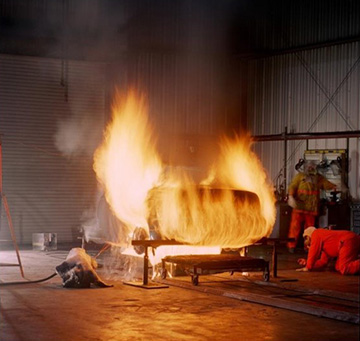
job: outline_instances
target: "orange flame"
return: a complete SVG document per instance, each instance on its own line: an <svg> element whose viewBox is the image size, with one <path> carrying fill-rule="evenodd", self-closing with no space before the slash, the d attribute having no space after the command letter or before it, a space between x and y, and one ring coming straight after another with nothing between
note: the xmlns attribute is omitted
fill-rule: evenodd
<svg viewBox="0 0 360 341"><path fill-rule="evenodd" d="M132 233L136 227L155 229L163 238L173 239L190 245L214 247L217 253L221 247L241 247L252 243L270 234L275 220L275 200L271 185L268 181L264 170L255 153L251 151L251 137L223 138L220 142L220 154L215 164L201 183L196 184L186 172L178 168L165 167L155 148L155 140L147 116L147 110L143 96L137 97L133 90L126 97L122 98L117 94L113 108L113 118L106 130L103 142L96 152L94 159L94 167L98 180L104 186L107 201L116 215L128 228L128 232Z"/></svg>
<svg viewBox="0 0 360 341"><path fill-rule="evenodd" d="M149 190L155 186L162 171L162 165L155 149L152 131L148 123L144 97L137 98L133 91L124 99L117 91L113 107L113 117L105 132L103 142L96 151L94 157L94 168L98 181L104 186L106 199L116 216L132 230L138 226L147 227L147 215L146 198Z"/></svg>

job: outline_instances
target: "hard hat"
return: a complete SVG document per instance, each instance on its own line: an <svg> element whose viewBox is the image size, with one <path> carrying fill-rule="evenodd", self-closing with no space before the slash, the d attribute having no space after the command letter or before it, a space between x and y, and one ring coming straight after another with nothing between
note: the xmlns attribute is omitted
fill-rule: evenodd
<svg viewBox="0 0 360 341"><path fill-rule="evenodd" d="M307 236L311 238L312 233L317 229L313 226L311 226L309 227L304 230L303 237L305 238Z"/></svg>

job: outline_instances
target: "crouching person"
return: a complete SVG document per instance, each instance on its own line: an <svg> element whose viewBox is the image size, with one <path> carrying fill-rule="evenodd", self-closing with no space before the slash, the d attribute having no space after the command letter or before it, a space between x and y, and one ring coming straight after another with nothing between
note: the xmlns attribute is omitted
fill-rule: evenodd
<svg viewBox="0 0 360 341"><path fill-rule="evenodd" d="M360 248L360 236L351 231L341 230L335 230L317 229L314 227L308 227L304 232L304 246L308 251L308 255L307 260L303 258L298 259L298 263L304 267L296 270L299 271L315 271L324 268L332 258L336 258L335 269L343 275L354 275L360 273L360 260L359 256Z"/></svg>

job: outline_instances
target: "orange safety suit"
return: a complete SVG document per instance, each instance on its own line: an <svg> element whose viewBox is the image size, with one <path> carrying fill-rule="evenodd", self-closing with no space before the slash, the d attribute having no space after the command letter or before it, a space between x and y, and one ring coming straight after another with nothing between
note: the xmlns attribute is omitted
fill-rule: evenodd
<svg viewBox="0 0 360 341"><path fill-rule="evenodd" d="M352 275L360 273L360 260L359 256L360 248L360 236L351 231L341 230L328 230L320 228L314 231L311 236L311 242L308 256L306 266L309 270L313 270L320 269L326 266L331 258L337 258L335 266L335 269L343 275Z"/></svg>
<svg viewBox="0 0 360 341"><path fill-rule="evenodd" d="M289 195L293 196L296 201L296 207L292 211L290 226L289 227L288 238L292 238L296 241L287 243L287 248L295 248L302 230L302 225L304 224L303 228L305 229L310 226L315 226L315 219L318 214L320 190L328 190L337 188L334 184L329 181L323 176L319 174L314 175L309 179L305 173L298 173L292 181L289 187Z"/></svg>

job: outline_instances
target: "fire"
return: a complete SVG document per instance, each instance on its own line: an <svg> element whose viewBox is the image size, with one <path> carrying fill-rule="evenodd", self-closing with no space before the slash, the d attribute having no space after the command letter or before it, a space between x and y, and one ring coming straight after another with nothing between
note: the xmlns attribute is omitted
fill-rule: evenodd
<svg viewBox="0 0 360 341"><path fill-rule="evenodd" d="M135 92L131 92L125 99L117 92L113 107L113 117L105 132L103 141L96 151L94 157L94 168L98 180L105 190L106 199L115 214L128 228L130 233L138 226L147 227L147 213L146 200L148 192L155 186L162 172L162 165L155 149L153 135L148 123L144 96L137 99Z"/></svg>
<svg viewBox="0 0 360 341"><path fill-rule="evenodd" d="M143 227L149 232L154 231L163 238L174 239L189 245L201 247L201 253L219 253L221 248L246 246L270 234L275 220L275 201L271 184L267 180L266 174L256 154L251 151L251 140L250 136L230 138L223 138L220 142L220 152L213 167L209 169L207 178L199 183L194 183L191 176L183 169L163 164L156 148L156 140L147 115L147 109L144 96L138 96L133 90L126 97L122 97L117 93L113 107L113 117L105 132L104 140L94 154L94 168L98 180L105 190L106 199L114 213L127 227L130 236L137 227ZM173 247L158 247L157 252L161 250L177 254ZM183 247L181 252L194 254L199 251L190 251Z"/></svg>

